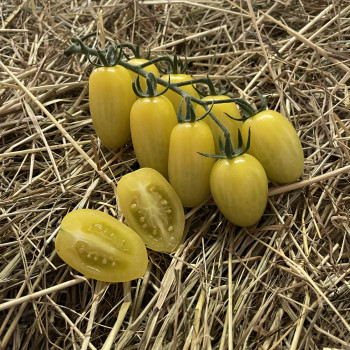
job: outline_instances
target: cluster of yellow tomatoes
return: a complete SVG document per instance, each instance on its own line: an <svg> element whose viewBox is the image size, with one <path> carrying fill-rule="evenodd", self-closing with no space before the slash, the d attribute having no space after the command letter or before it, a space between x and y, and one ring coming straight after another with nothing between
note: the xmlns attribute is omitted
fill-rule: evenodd
<svg viewBox="0 0 350 350"><path fill-rule="evenodd" d="M268 179L277 183L288 183L296 181L303 172L304 160L302 146L293 125L283 116L275 111L263 110L242 118L236 104L228 96L213 94L200 99L196 88L191 84L179 86L186 93L181 95L172 89L155 84L160 75L155 64L145 66L144 71L151 72L147 79L139 77L135 88L136 73L119 64L111 67L98 67L91 73L89 81L89 99L91 116L96 134L104 145L112 149L117 149L127 143L130 136L140 169L124 175L117 184L118 204L125 217L128 227L105 213L89 209L73 211L64 218L56 242L56 249L62 259L88 277L113 282L130 280L142 276L146 270L148 258L145 246L156 251L174 252L182 241L185 222L184 207L196 207L204 203L211 195L219 209L226 218L237 226L251 226L259 221L266 207L268 192ZM160 77L165 83L176 84L192 80L190 76L176 72ZM128 61L129 67L148 64L146 60L136 59ZM183 99L186 95L186 105Z"/></svg>

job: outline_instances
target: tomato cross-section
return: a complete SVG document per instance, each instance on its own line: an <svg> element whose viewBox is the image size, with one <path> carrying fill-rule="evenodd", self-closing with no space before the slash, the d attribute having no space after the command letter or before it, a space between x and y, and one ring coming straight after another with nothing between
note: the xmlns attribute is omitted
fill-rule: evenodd
<svg viewBox="0 0 350 350"><path fill-rule="evenodd" d="M143 276L146 270L148 262L147 251L145 245L138 235L130 228L108 214L96 210L86 209L80 209L71 212L66 215L62 221L61 226L55 241L55 247L58 255L69 265L81 273L88 277L107 282L123 282L132 280Z"/></svg>
<svg viewBox="0 0 350 350"><path fill-rule="evenodd" d="M127 224L131 227L141 236L147 247L156 251L173 252L181 242L184 230L184 210L180 200L174 189L162 175L154 169L148 168L143 168L125 175L121 179L118 184L117 190L119 205L125 216Z"/></svg>

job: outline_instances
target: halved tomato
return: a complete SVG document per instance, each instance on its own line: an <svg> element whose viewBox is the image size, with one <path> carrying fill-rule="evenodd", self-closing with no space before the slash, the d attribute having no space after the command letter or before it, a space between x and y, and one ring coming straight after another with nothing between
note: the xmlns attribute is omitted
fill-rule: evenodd
<svg viewBox="0 0 350 350"><path fill-rule="evenodd" d="M124 175L118 183L117 190L118 200L120 208L124 214L127 224L131 227L141 236L147 247L156 251L169 252L175 251L181 242L183 237L185 220L183 207L177 193L163 176L155 170L150 168L142 168L131 173Z"/></svg>
<svg viewBox="0 0 350 350"><path fill-rule="evenodd" d="M146 270L148 262L147 251L145 245L137 233L127 226L111 216L105 213L96 210L86 209L79 209L69 213L63 218L60 229L56 238L55 245L56 250L61 259L76 270L88 277L107 282L123 282L132 280L143 276Z"/></svg>

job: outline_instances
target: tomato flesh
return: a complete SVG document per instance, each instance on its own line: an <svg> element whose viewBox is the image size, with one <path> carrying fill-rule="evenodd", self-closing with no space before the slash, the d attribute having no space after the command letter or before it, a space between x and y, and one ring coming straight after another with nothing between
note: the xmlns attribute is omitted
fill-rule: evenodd
<svg viewBox="0 0 350 350"><path fill-rule="evenodd" d="M244 227L253 225L259 221L264 212L266 206L268 193L268 181L264 170L261 164L252 156L247 153L232 159L221 159L217 161L213 167L210 178L210 189L215 202L222 213L227 219L236 225Z"/></svg>
<svg viewBox="0 0 350 350"><path fill-rule="evenodd" d="M163 176L155 170L150 168L142 168L131 173L124 175L118 183L117 192L119 205L125 216L127 224L131 227L141 236L147 247L156 251L171 252L175 250L181 242L184 230L184 211L180 200L175 191Z"/></svg>
<svg viewBox="0 0 350 350"><path fill-rule="evenodd" d="M81 273L88 277L107 282L123 282L132 280L143 276L147 268L148 260L146 248L143 242L137 234L130 228L108 214L96 210L86 209L80 209L71 212L65 216L61 223L61 227L56 238L55 247L58 255L69 265Z"/></svg>

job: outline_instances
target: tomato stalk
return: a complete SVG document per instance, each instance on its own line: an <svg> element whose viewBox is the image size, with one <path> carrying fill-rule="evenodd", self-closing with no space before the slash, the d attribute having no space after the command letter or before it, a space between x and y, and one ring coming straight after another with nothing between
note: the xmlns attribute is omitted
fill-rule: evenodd
<svg viewBox="0 0 350 350"><path fill-rule="evenodd" d="M74 54L82 54L87 55L89 60L93 65L101 66L101 64L97 64L91 61L91 56L98 57L103 66L110 66L119 65L133 72L142 77L146 77L148 73L144 68L157 62L166 61L169 65L169 70L178 73L184 72L188 64L184 64L175 54L172 60L169 56L159 57L137 66L121 60L123 54L123 48L128 48L132 50L135 56L139 54L139 49L135 48L130 44L122 44L110 47L101 51L90 48L82 42L94 34L94 32L82 38L72 38L71 40L73 44L63 52L67 56ZM249 109L249 104L243 100L234 98L225 100L203 101L199 98L195 97L180 88L191 84L194 88L194 84L201 83L207 84L210 91L214 90L213 84L208 77L204 78L194 79L175 83L171 83L155 76L155 82L159 85L161 85L181 96L183 99L187 98L191 102L202 106L207 112L209 111L209 116L217 123L224 133L225 139L229 136L229 132L224 126L209 110L208 105L214 104L234 102L243 108Z"/></svg>
<svg viewBox="0 0 350 350"><path fill-rule="evenodd" d="M147 66L158 62L165 61L170 65L174 66L173 60L168 56L161 56L144 63L138 66L130 64L122 60L120 56L115 55L112 57L118 57L119 61L114 60L109 61L112 52L118 49L122 51L122 47L132 47L128 44L123 44L112 46L112 49L99 50L93 49L83 43L83 39L90 37L96 33L92 33L82 39L78 38L71 38L72 45L64 51L65 56L70 56L74 54L80 54L87 55L91 63L96 66L101 66L91 61L91 56L97 57L104 62L101 63L110 66L118 64L142 77L146 77L147 73L143 68ZM193 79L183 82L169 84L168 81L156 77L156 83L165 87L169 86L169 89L177 93L183 97L190 96L192 102L202 105L202 106L210 104L212 102L205 102L198 98L190 95L179 88L179 87L198 83L202 83L209 84L209 78L203 78ZM214 103L234 102L238 99L230 99L223 101L215 101Z"/></svg>
<svg viewBox="0 0 350 350"><path fill-rule="evenodd" d="M138 45L135 46L129 43L124 43L119 45L124 48L125 47L131 50L134 56L134 58L140 59L142 58L148 60L150 60L150 50L148 50L148 52L146 56L144 57L141 56L140 51L140 46ZM130 60L130 56L125 53L125 50L123 53L127 60Z"/></svg>

